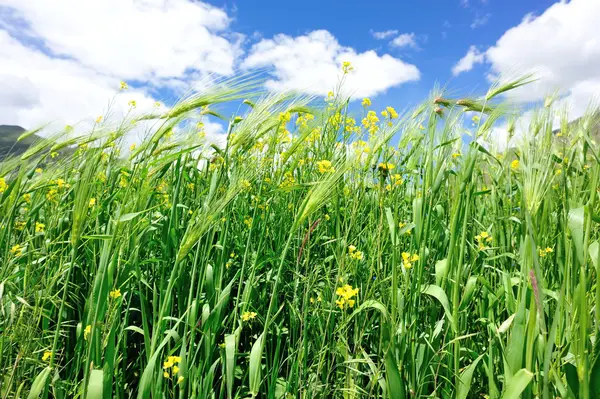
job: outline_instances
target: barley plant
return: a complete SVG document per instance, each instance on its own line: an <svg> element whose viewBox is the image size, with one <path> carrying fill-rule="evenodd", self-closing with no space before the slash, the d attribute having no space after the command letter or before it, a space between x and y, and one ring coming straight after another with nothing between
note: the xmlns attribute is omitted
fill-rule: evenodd
<svg viewBox="0 0 600 399"><path fill-rule="evenodd" d="M529 77L494 85L481 97L455 98L439 88L419 107L398 113L393 107L374 111L368 98L353 104L342 94L344 77L352 71L349 64L342 67L340 85L325 100L293 94L268 94L254 76L216 82L170 107L140 116L131 111L118 125L100 117L83 135L70 128L39 140L23 154L0 162L0 398L9 398L459 398L600 398L600 308L599 147L593 137L598 124L595 109L573 123L563 107L550 99L523 123L518 109L504 102L506 92L529 82ZM228 122L226 143L217 146L205 138L204 125L225 102L240 106ZM503 124L517 146L498 145L494 135ZM146 138L130 147L123 142L136 131Z"/></svg>

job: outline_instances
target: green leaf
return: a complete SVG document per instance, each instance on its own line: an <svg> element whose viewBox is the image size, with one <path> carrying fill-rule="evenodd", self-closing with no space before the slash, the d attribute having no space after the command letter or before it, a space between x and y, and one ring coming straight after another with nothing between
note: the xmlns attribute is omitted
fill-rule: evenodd
<svg viewBox="0 0 600 399"><path fill-rule="evenodd" d="M588 250L590 257L591 260L594 266L594 267L598 268L598 261L599 245L598 241L594 241L589 245Z"/></svg>
<svg viewBox="0 0 600 399"><path fill-rule="evenodd" d="M234 334L229 334L225 336L226 367L226 376L227 394L229 399L233 398L232 397L234 376L235 364L236 338Z"/></svg>
<svg viewBox="0 0 600 399"><path fill-rule="evenodd" d="M471 388L472 378L477 365L484 355L482 354L477 358L467 367L463 371L460 376L461 383L458 387L457 392L456 399L466 399L469 392Z"/></svg>
<svg viewBox="0 0 600 399"><path fill-rule="evenodd" d="M531 372L525 369L520 369L510 380L510 381L507 385L503 395L502 395L501 399L519 399L521 394L526 388L529 384L533 376Z"/></svg>
<svg viewBox="0 0 600 399"><path fill-rule="evenodd" d="M450 304L447 296L443 289L439 286L435 285L427 285L422 291L422 293L429 295L437 299L441 304L444 309L446 316L451 324L452 328L455 333L457 332L455 321L453 316L451 310Z"/></svg>
<svg viewBox="0 0 600 399"><path fill-rule="evenodd" d="M87 394L87 399L103 399L103 383L104 375L102 370L94 369L96 370L92 370L89 378Z"/></svg>
<svg viewBox="0 0 600 399"><path fill-rule="evenodd" d="M32 387L28 396L27 395L27 399L34 399L38 398L44 389L48 377L51 371L50 367L48 365L40 372L33 382Z"/></svg>
<svg viewBox="0 0 600 399"><path fill-rule="evenodd" d="M572 238L575 248L577 258L581 265L584 263L583 252L583 238L584 216L584 207L578 207L580 208L570 209L568 216L568 227L571 233Z"/></svg>
<svg viewBox="0 0 600 399"><path fill-rule="evenodd" d="M388 350L385 359L385 363L386 377L388 397L391 399L405 399L405 391L404 386L396 360L392 352L392 350Z"/></svg>
<svg viewBox="0 0 600 399"><path fill-rule="evenodd" d="M142 214L144 212L136 212L134 213L128 213L121 216L117 219L117 223L121 223L129 221Z"/></svg>
<svg viewBox="0 0 600 399"><path fill-rule="evenodd" d="M254 397L258 395L261 382L261 378L262 356L263 347L264 333L262 333L255 342L252 347L250 355L249 364L249 385L251 395Z"/></svg>

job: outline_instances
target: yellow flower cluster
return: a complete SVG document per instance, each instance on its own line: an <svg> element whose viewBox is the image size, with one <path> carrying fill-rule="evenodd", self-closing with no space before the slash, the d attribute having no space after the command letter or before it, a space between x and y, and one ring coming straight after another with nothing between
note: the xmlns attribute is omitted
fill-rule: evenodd
<svg viewBox="0 0 600 399"><path fill-rule="evenodd" d="M35 232L38 233L43 233L45 228L45 224L38 222L36 222L35 227Z"/></svg>
<svg viewBox="0 0 600 399"><path fill-rule="evenodd" d="M418 261L420 259L418 255L419 254L413 253L412 255L408 252L402 252L401 257L402 255L403 268L408 269L412 268L414 262Z"/></svg>
<svg viewBox="0 0 600 399"><path fill-rule="evenodd" d="M257 313L253 312L252 312L247 311L242 314L242 321L246 322L253 319L257 316Z"/></svg>
<svg viewBox="0 0 600 399"><path fill-rule="evenodd" d="M253 217L247 216L244 219L244 224L249 228L251 227L253 219L251 218Z"/></svg>
<svg viewBox="0 0 600 399"><path fill-rule="evenodd" d="M475 236L475 239L477 243L479 250L485 250L486 248L485 243L487 242L488 243L492 242L493 238L486 231L482 231L479 235Z"/></svg>
<svg viewBox="0 0 600 399"><path fill-rule="evenodd" d="M345 306L352 308L356 302L352 298L358 295L359 289L357 288L353 288L351 285L347 284L337 288L336 293L338 297L336 301L336 305L343 310Z"/></svg>
<svg viewBox="0 0 600 399"><path fill-rule="evenodd" d="M181 363L181 357L177 356L168 356L166 361L163 362L163 370L164 368L163 376L166 378L170 378L172 374L173 376L179 373L180 369L178 365L179 364ZM181 379L182 377L178 378ZM178 382L180 382L179 379Z"/></svg>
<svg viewBox="0 0 600 399"><path fill-rule="evenodd" d="M380 171L385 174L386 174L390 171L395 168L395 165L390 163L384 162L386 163L380 163L378 166L379 171Z"/></svg>
<svg viewBox="0 0 600 399"><path fill-rule="evenodd" d="M371 105L372 104L370 99L368 98L363 98L362 102L362 106L366 108L370 107Z"/></svg>
<svg viewBox="0 0 600 399"><path fill-rule="evenodd" d="M333 166L331 161L327 160L322 160L317 162L317 166L320 173L330 173L335 172L335 168Z"/></svg>
<svg viewBox="0 0 600 399"><path fill-rule="evenodd" d="M351 258L357 260L362 260L364 256L362 251L358 251L354 245L350 245L348 248L348 251Z"/></svg>
<svg viewBox="0 0 600 399"><path fill-rule="evenodd" d="M51 360L53 354L52 351L44 351L44 353L42 357L42 361L47 361Z"/></svg>
<svg viewBox="0 0 600 399"><path fill-rule="evenodd" d="M8 187L7 183L6 182L5 178L1 177L0 178L0 194L4 193Z"/></svg>
<svg viewBox="0 0 600 399"><path fill-rule="evenodd" d="M121 296L121 292L120 289L116 289L111 291L110 290L109 297L112 299L116 299L120 297Z"/></svg>
<svg viewBox="0 0 600 399"><path fill-rule="evenodd" d="M538 248L538 252L540 257L545 257L548 253L552 253L553 251L553 249L549 247L544 248L546 249L540 248Z"/></svg>
<svg viewBox="0 0 600 399"><path fill-rule="evenodd" d="M393 107L388 106L385 110L381 112L381 115L385 118L389 118L388 125L388 126L392 126L392 124L391 120L395 119L398 117L398 113L396 111Z"/></svg>
<svg viewBox="0 0 600 399"><path fill-rule="evenodd" d="M394 183L394 185L398 186L403 184L403 180L400 174L393 174L395 175L391 175L390 178Z"/></svg>
<svg viewBox="0 0 600 399"><path fill-rule="evenodd" d="M84 330L84 340L86 340L87 341L91 332L91 325L87 325Z"/></svg>
<svg viewBox="0 0 600 399"><path fill-rule="evenodd" d="M308 126L308 122L314 120L314 115L312 114L306 113L299 116L298 117L295 124L301 128L307 128Z"/></svg>
<svg viewBox="0 0 600 399"><path fill-rule="evenodd" d="M22 255L24 247L18 244L15 244L11 249L10 251L13 255L18 257L18 256Z"/></svg>
<svg viewBox="0 0 600 399"><path fill-rule="evenodd" d="M371 148L367 145L369 144L363 140L358 140L352 143L352 147L354 148L355 154L356 156L360 156L364 153L369 153Z"/></svg>
<svg viewBox="0 0 600 399"><path fill-rule="evenodd" d="M517 159L516 159L512 161L510 165L513 170L517 170L519 168L520 164L519 160Z"/></svg>
<svg viewBox="0 0 600 399"><path fill-rule="evenodd" d="M344 74L346 74L350 72L354 69L349 61L344 61L342 65L342 70Z"/></svg>
<svg viewBox="0 0 600 399"><path fill-rule="evenodd" d="M288 187L294 184L295 182L295 180L293 176L293 173L288 171L289 172L285 172L284 176L284 180L280 184L279 186L283 188L286 187Z"/></svg>
<svg viewBox="0 0 600 399"><path fill-rule="evenodd" d="M370 134L374 134L378 131L379 127L378 125L379 119L376 114L375 111L368 111L366 117L362 119L362 123L363 127L367 129L369 133Z"/></svg>

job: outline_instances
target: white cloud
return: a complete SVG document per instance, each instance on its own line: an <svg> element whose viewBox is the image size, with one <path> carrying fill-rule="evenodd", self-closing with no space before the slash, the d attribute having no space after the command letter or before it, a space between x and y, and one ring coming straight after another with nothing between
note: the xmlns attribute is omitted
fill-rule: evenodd
<svg viewBox="0 0 600 399"><path fill-rule="evenodd" d="M411 47L416 48L417 46L416 41L416 37L415 33L405 33L396 37L392 40L390 44L395 47Z"/></svg>
<svg viewBox="0 0 600 399"><path fill-rule="evenodd" d="M460 59L454 66L452 70L453 75L456 76L463 72L469 71L473 68L475 64L479 63L483 63L485 58L485 54L479 51L476 46L472 45L469 49L465 56Z"/></svg>
<svg viewBox="0 0 600 399"><path fill-rule="evenodd" d="M49 122L59 122L65 124L76 124L81 121L92 120L103 113L118 90L119 79L101 74L72 60L52 58L34 49L25 46L0 29L0 91L2 99L0 103L0 123L14 124L29 128ZM139 90L133 90L117 97L112 107L113 112L122 114L129 108L127 104L130 100L136 100L138 109L153 107L154 100Z"/></svg>
<svg viewBox="0 0 600 399"><path fill-rule="evenodd" d="M420 73L416 66L404 62L387 54L379 56L374 50L358 53L352 48L340 45L335 37L326 30L317 30L303 36L293 37L279 34L272 39L263 39L252 47L248 56L241 65L244 69L269 67L275 79L267 80L267 88L274 90L296 90L317 95L324 95L334 88L340 75L340 67L343 61L350 61L355 69L347 77L345 87L346 91L358 97L373 96L406 82L419 80Z"/></svg>
<svg viewBox="0 0 600 399"><path fill-rule="evenodd" d="M116 121L128 112L141 113L154 107L156 93L165 88L179 93L186 92L197 84L210 80L211 75L233 75L236 60L240 55L241 35L229 31L230 18L224 11L197 1L187 0L105 0L101 1L39 0L0 0L0 123L13 124L31 128L50 122L55 126L76 125L83 129L109 110ZM205 121L207 135L217 142L224 131L221 124ZM117 95L120 80L131 81L130 89ZM134 99L138 106L132 111L127 103Z"/></svg>
<svg viewBox="0 0 600 399"><path fill-rule="evenodd" d="M491 16L491 13L481 14L478 11L473 21L470 26L473 29L483 26L487 24Z"/></svg>
<svg viewBox="0 0 600 399"><path fill-rule="evenodd" d="M224 11L202 3L185 0L104 0L100 1L44 0L2 0L3 4L13 9L10 24L14 26L18 24L26 26L28 34L41 41L54 54L75 59L85 66L124 79L149 80L156 78L179 77L191 71L200 71L225 75L233 73L234 61L239 52L238 45L218 34L227 28L230 21Z"/></svg>
<svg viewBox="0 0 600 399"><path fill-rule="evenodd" d="M371 35L376 39L381 40L386 39L392 36L394 36L398 34L398 30L397 30L375 31L371 30Z"/></svg>
<svg viewBox="0 0 600 399"><path fill-rule="evenodd" d="M574 117L581 115L589 103L600 91L600 31L597 26L600 13L600 0L574 0L568 3L562 2L554 4L538 17L527 15L519 25L506 31L493 47L486 52L486 58L491 67L492 74L513 75L517 72L522 73L533 72L539 81L511 92L510 97L519 101L526 102L539 100L557 90L561 90L569 96L562 101L571 104Z"/></svg>

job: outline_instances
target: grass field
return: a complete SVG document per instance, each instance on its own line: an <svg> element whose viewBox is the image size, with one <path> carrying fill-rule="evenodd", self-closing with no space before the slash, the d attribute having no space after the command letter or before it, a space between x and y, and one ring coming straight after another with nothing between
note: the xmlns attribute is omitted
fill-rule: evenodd
<svg viewBox="0 0 600 399"><path fill-rule="evenodd" d="M160 113L126 117L120 125L98 120L91 130L80 136L60 132L31 146L26 153L0 162L0 398L435 398L600 398L600 349L599 224L599 148L590 133L597 114L591 111L575 124L551 99L533 115L517 148L500 152L482 144L503 123L512 135L519 112L502 102L502 94L527 82L527 78L493 86L480 98L450 98L438 89L421 105L411 110L374 110L366 98L361 112L348 113L349 102L336 91L324 100L289 94L261 94L257 82L244 78L216 84ZM229 119L227 143L221 149L206 142L203 124L223 102L240 103L238 114ZM147 138L128 149L121 144L131 131L145 131Z"/></svg>

